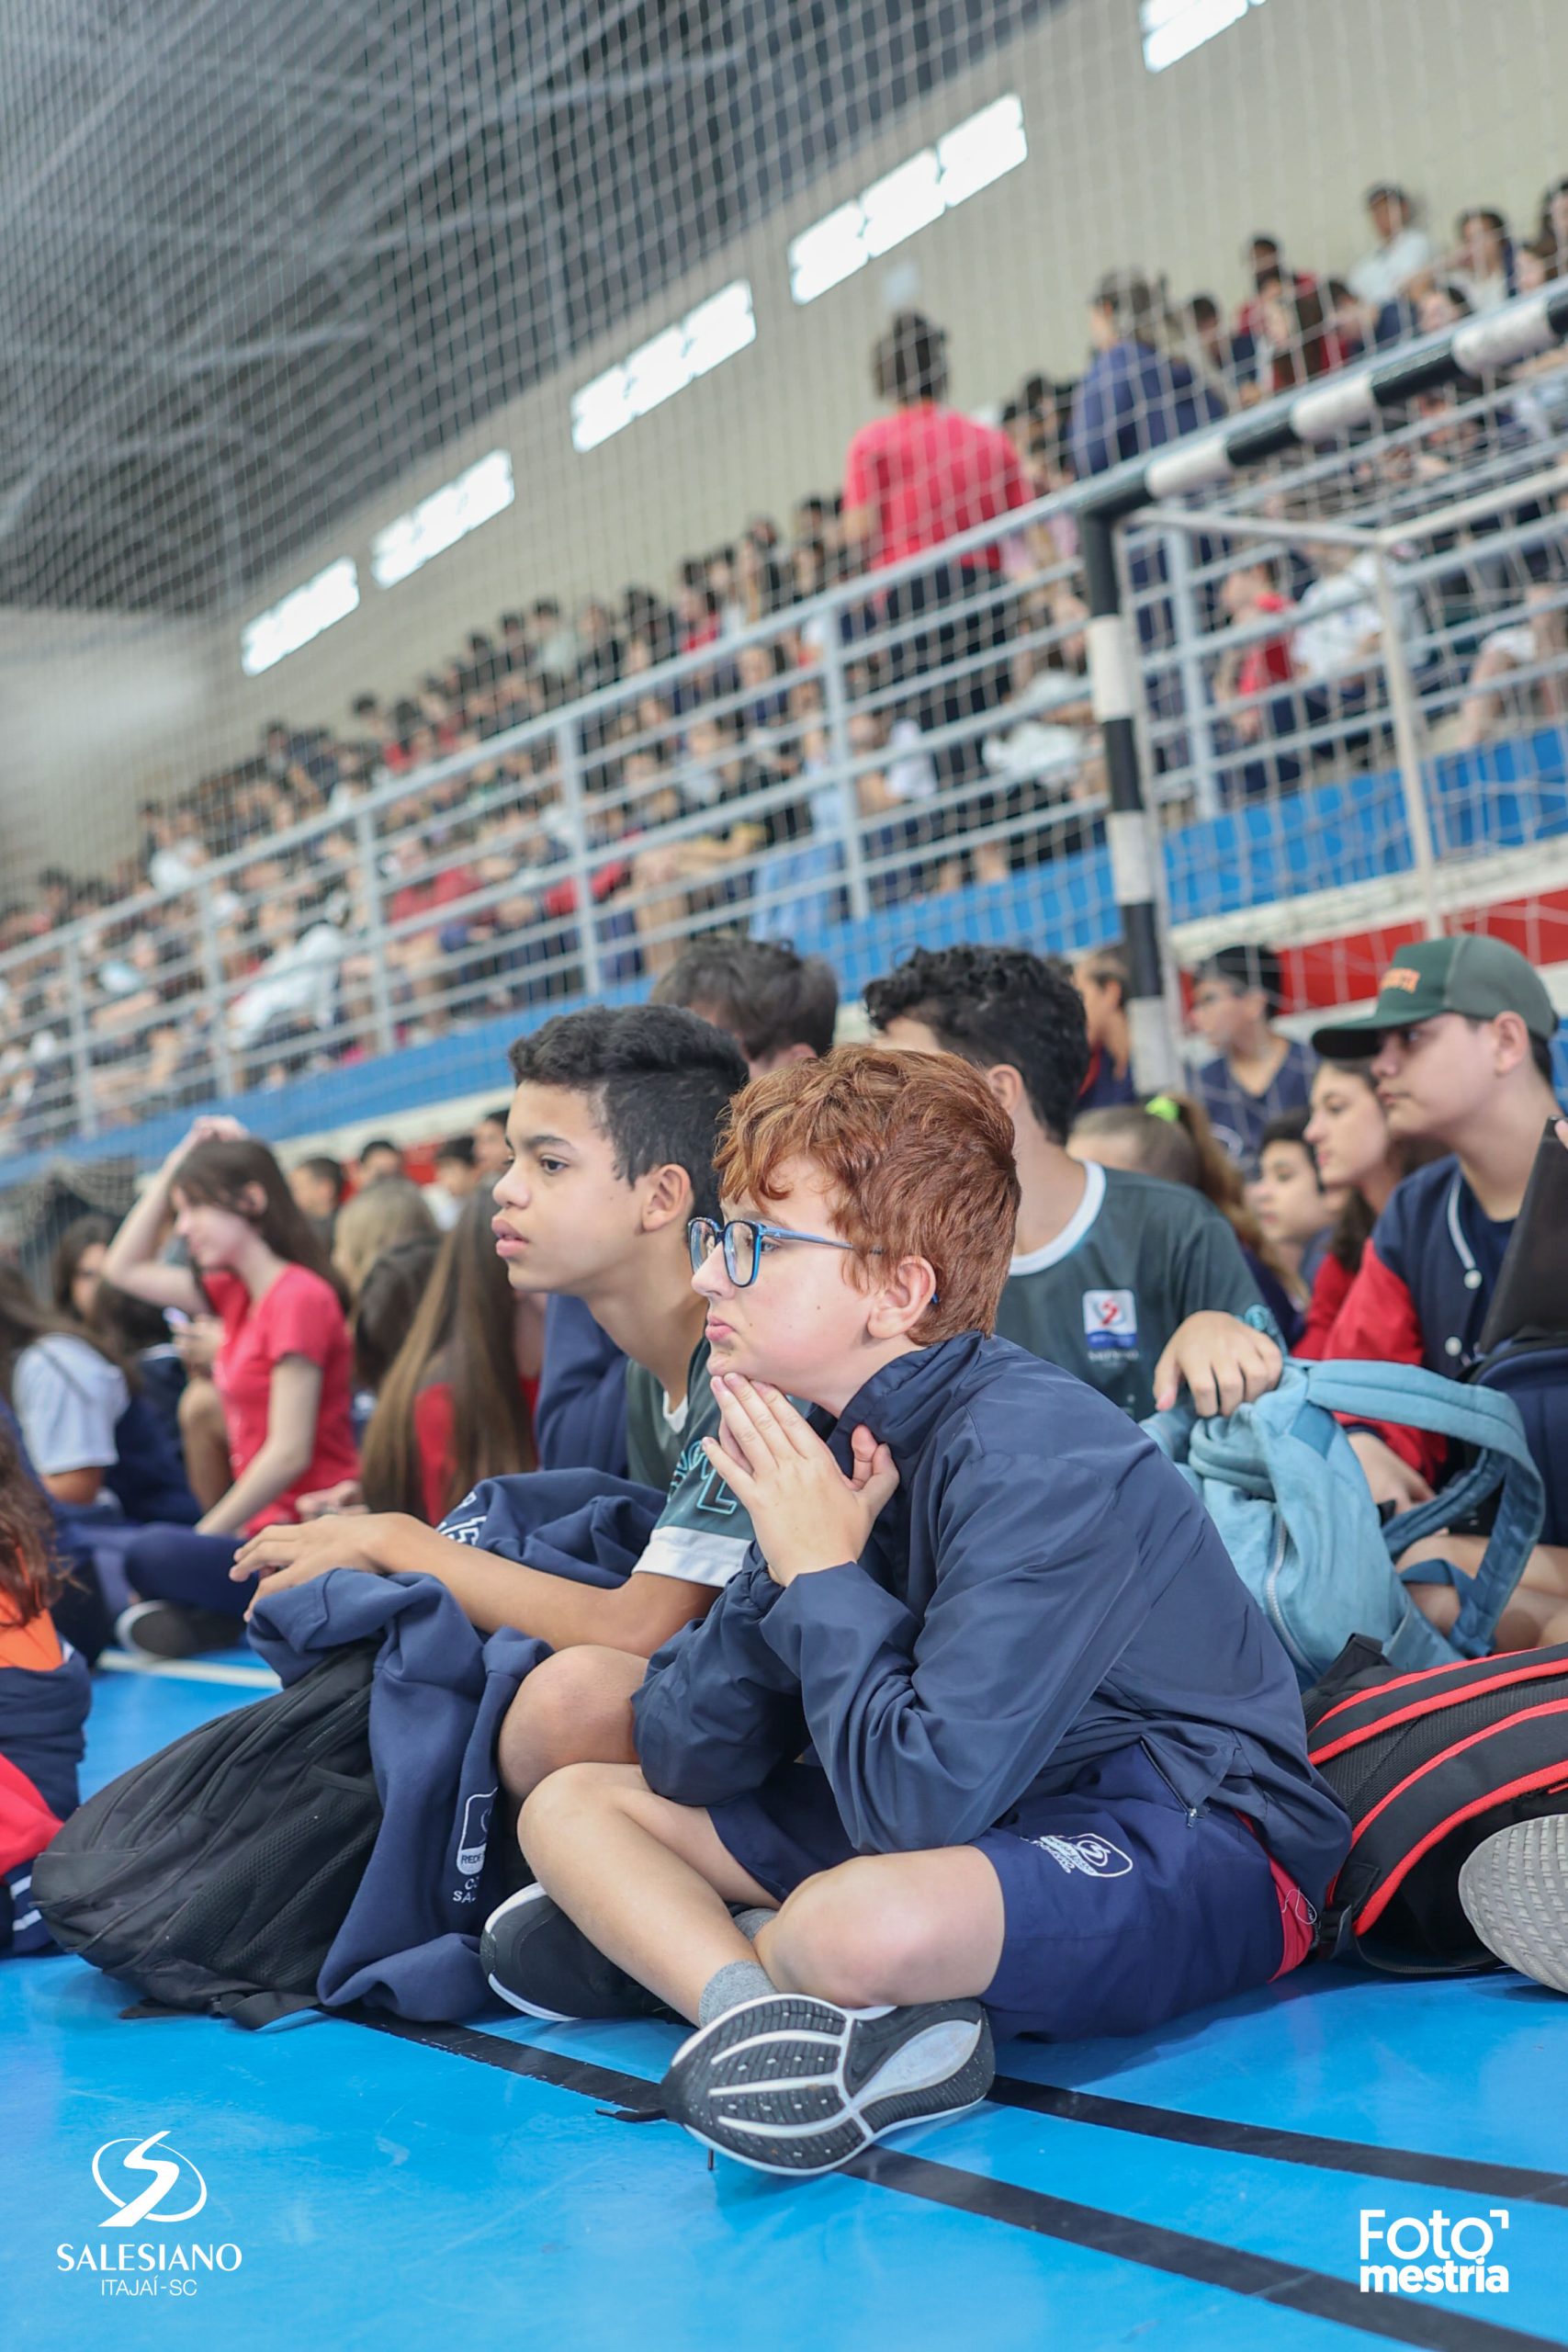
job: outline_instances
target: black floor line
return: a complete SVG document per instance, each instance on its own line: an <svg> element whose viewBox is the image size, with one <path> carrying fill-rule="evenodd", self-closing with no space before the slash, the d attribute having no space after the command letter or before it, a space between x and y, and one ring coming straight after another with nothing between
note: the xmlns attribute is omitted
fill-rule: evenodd
<svg viewBox="0 0 1568 2352"><path fill-rule="evenodd" d="M1557 2207L1568 2206L1568 2177L1526 2167L1460 2158L1243 2123L1000 2075L988 2094L995 2103L1139 2135L1331 2170L1388 2178Z"/></svg>
<svg viewBox="0 0 1568 2352"><path fill-rule="evenodd" d="M1562 2339L1549 2339L1443 2307L1362 2291L1348 2280L882 2146L869 2151L844 2169L869 2184L1148 2267L1434 2352L1562 2352ZM644 2078L462 2026L420 2023L363 2009L353 2019L384 2033L611 2104L632 2115L658 2112L658 2086Z"/></svg>

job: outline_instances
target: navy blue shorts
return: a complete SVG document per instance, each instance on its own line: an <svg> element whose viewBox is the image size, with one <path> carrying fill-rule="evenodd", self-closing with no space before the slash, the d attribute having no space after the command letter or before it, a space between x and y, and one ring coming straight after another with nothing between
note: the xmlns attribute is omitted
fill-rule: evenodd
<svg viewBox="0 0 1568 2352"><path fill-rule="evenodd" d="M1136 2033L1202 2006L1264 1984L1280 1972L1285 1950L1280 1902L1266 1849L1239 1816L1219 1805L1190 1815L1144 1749L1135 1746L1114 1752L1085 1769L1065 1791L1034 1800L970 1842L990 1862L1001 1885L1006 1926L1000 1963L984 1996L998 2037L1024 2033L1055 2040ZM792 1763L775 1770L754 1794L713 1808L710 1816L721 1840L737 1862L781 1902L805 1880L855 1859L823 1771Z"/></svg>
<svg viewBox="0 0 1568 2352"><path fill-rule="evenodd" d="M139 1530L125 1555L125 1574L133 1591L142 1598L172 1600L242 1619L256 1589L254 1578L236 1583L229 1576L243 1540L239 1535L208 1535L180 1525L154 1525Z"/></svg>

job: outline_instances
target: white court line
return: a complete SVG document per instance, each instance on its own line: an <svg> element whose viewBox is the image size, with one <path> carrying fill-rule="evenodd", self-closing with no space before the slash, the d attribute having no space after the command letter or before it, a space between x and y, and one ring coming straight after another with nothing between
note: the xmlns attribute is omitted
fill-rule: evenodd
<svg viewBox="0 0 1568 2352"><path fill-rule="evenodd" d="M112 1672L254 1689L270 1692L282 1688L279 1679L271 1670L260 1666L253 1668L188 1660L167 1660L134 1656L122 1650L111 1648L101 1653L96 1665Z"/></svg>

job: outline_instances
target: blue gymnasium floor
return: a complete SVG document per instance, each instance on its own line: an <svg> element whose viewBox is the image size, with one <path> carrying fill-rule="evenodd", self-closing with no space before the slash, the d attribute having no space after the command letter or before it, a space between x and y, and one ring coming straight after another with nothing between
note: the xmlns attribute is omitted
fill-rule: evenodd
<svg viewBox="0 0 1568 2352"><path fill-rule="evenodd" d="M1006 2044L993 2101L956 2124L906 2134L837 2177L790 2187L705 2158L675 2128L612 2120L650 2098L677 2031L655 2025L542 2027L487 2017L473 2028L372 2028L333 2018L254 2034L197 2018L120 2022L131 1995L73 1959L0 1963L0 2309L6 2344L53 2352L169 2345L250 2352L300 2343L350 2352L531 2340L570 2352L806 2352L890 2345L903 2352L1156 2345L1168 2352L1308 2352L1382 2339L1457 2352L1568 2344L1568 2003L1507 1974L1444 1984L1390 1983L1328 1967L1143 2040L1070 2046ZM153 2293L108 2295L96 2268L62 2269L57 2250L115 2243L92 2165L106 2143L158 2133L201 2171L209 2195L198 2219L140 2223L137 2243L237 2246L241 2262L177 2297L156 2271ZM1492 2215L1507 2290L1363 2293L1359 2278L1361 2211L1428 2221L1435 2207L1452 2222ZM84 1786L88 1789L254 1689L154 1673L98 1675Z"/></svg>

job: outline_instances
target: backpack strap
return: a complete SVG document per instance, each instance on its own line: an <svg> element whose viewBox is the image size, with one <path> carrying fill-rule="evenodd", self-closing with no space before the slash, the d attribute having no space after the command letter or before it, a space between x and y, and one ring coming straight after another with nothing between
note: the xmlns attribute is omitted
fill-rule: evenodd
<svg viewBox="0 0 1568 2352"><path fill-rule="evenodd" d="M1450 1578L1462 1595L1460 1615L1448 1638L1461 1657L1482 1657L1490 1649L1498 1616L1514 1589L1542 1525L1546 1501L1541 1476L1527 1443L1518 1410L1506 1395L1460 1383L1417 1367L1336 1359L1306 1365L1308 1399L1328 1412L1372 1421L1392 1421L1457 1440L1476 1449L1477 1459L1429 1501L1397 1516L1383 1528L1391 1559L1410 1545L1445 1528L1501 1488L1494 1525L1483 1561L1472 1578L1450 1569Z"/></svg>

